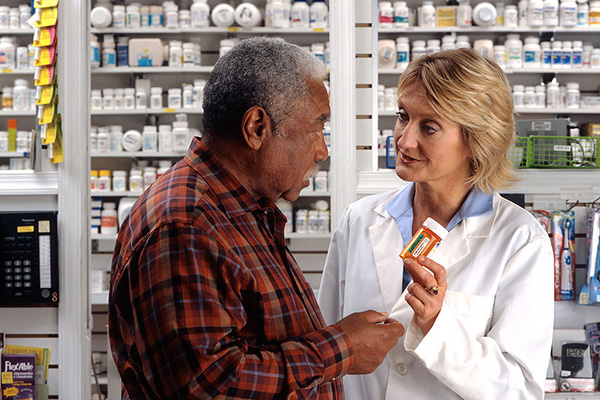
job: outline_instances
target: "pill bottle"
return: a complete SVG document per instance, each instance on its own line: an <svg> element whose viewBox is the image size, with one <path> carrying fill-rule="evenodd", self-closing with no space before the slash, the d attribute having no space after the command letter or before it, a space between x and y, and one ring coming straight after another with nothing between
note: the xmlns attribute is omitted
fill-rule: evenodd
<svg viewBox="0 0 600 400"><path fill-rule="evenodd" d="M525 97L524 91L525 89L524 85L514 85L513 88L513 96L514 106L515 108L524 106L525 101L524 97Z"/></svg>
<svg viewBox="0 0 600 400"><path fill-rule="evenodd" d="M394 9L392 6L392 2L384 1L378 3L379 19L379 28L392 28L394 25Z"/></svg>
<svg viewBox="0 0 600 400"><path fill-rule="evenodd" d="M125 6L121 5L115 5L114 7L113 5L112 20L112 24L113 28L122 29L126 27L126 21Z"/></svg>
<svg viewBox="0 0 600 400"><path fill-rule="evenodd" d="M528 0L520 0L517 7L518 7L518 26L521 27L527 27L528 2Z"/></svg>
<svg viewBox="0 0 600 400"><path fill-rule="evenodd" d="M409 16L410 12L405 1L398 1L393 3L394 9L394 28L407 28L409 25Z"/></svg>
<svg viewBox="0 0 600 400"><path fill-rule="evenodd" d="M546 91L545 87L541 85L537 85L535 88L535 98L534 103L536 108L544 108L546 103Z"/></svg>
<svg viewBox="0 0 600 400"><path fill-rule="evenodd" d="M207 0L195 0L190 9L191 13L191 26L195 28L204 28L209 26L210 12L210 7L207 3Z"/></svg>
<svg viewBox="0 0 600 400"><path fill-rule="evenodd" d="M444 238L448 235L448 231L441 225L430 217L428 217L406 246L401 252L399 256L404 260L408 258L412 259L416 261L419 256L427 257L430 253L436 249Z"/></svg>
<svg viewBox="0 0 600 400"><path fill-rule="evenodd" d="M112 22L112 9L113 7L110 1L111 0L97 1L90 13L90 21L93 27L98 28L106 28L110 26Z"/></svg>
<svg viewBox="0 0 600 400"><path fill-rule="evenodd" d="M577 15L578 9L577 4L575 0L561 0L560 7L560 26L566 28L573 27L577 26Z"/></svg>
<svg viewBox="0 0 600 400"><path fill-rule="evenodd" d="M591 51L590 62L590 67L593 68L600 68L600 49L594 49Z"/></svg>
<svg viewBox="0 0 600 400"><path fill-rule="evenodd" d="M542 56L542 61L541 59L542 64L542 68L550 68L552 63L552 56L551 43L547 41L545 41L540 44Z"/></svg>
<svg viewBox="0 0 600 400"><path fill-rule="evenodd" d="M164 23L165 27L171 29L175 29L179 27L179 17L178 6L172 2L163 2L164 16Z"/></svg>
<svg viewBox="0 0 600 400"><path fill-rule="evenodd" d="M600 1L592 1L590 2L589 11L589 26L596 27L600 26Z"/></svg>
<svg viewBox="0 0 600 400"><path fill-rule="evenodd" d="M143 173L143 180L144 190L145 190L155 181L157 177L156 172L156 168L154 167L145 167Z"/></svg>
<svg viewBox="0 0 600 400"><path fill-rule="evenodd" d="M586 0L577 0L577 26L580 27L587 27L589 24L589 8L588 1Z"/></svg>
<svg viewBox="0 0 600 400"><path fill-rule="evenodd" d="M535 107L535 90L533 86L527 86L525 87L524 98L524 107L529 108Z"/></svg>
<svg viewBox="0 0 600 400"><path fill-rule="evenodd" d="M158 149L158 141L157 126L148 125L144 126L142 136L143 145L142 146L142 151L147 152L156 152Z"/></svg>
<svg viewBox="0 0 600 400"><path fill-rule="evenodd" d="M556 41L552 42L552 68L556 69L560 69L562 66L562 42L560 41Z"/></svg>
<svg viewBox="0 0 600 400"><path fill-rule="evenodd" d="M526 37L525 40L525 44L523 47L523 68L541 68L541 58L542 56L541 51L541 47L539 43L539 39L536 37Z"/></svg>
<svg viewBox="0 0 600 400"><path fill-rule="evenodd" d="M497 45L493 47L493 59L495 63L503 69L507 68L506 67L506 50L504 45Z"/></svg>
<svg viewBox="0 0 600 400"><path fill-rule="evenodd" d="M308 210L304 209L300 209L295 212L295 232L298 233L308 233Z"/></svg>
<svg viewBox="0 0 600 400"><path fill-rule="evenodd" d="M169 67L182 67L183 63L183 57L182 42L178 40L171 40L169 43L169 59L168 63Z"/></svg>
<svg viewBox="0 0 600 400"><path fill-rule="evenodd" d="M98 170L91 170L90 181L90 187L91 191L94 191L98 190L98 181L99 177Z"/></svg>
<svg viewBox="0 0 600 400"><path fill-rule="evenodd" d="M135 103L136 105L135 96L135 89L133 88L125 88L124 90L123 103L123 108L131 110L131 109L135 109Z"/></svg>
<svg viewBox="0 0 600 400"><path fill-rule="evenodd" d="M106 110L112 110L114 107L114 90L111 88L102 89L103 96L102 99L102 108Z"/></svg>
<svg viewBox="0 0 600 400"><path fill-rule="evenodd" d="M413 41L413 44L411 52L411 60L415 60L421 56L426 54L426 49L425 44L427 43L423 40L417 40Z"/></svg>
<svg viewBox="0 0 600 400"><path fill-rule="evenodd" d="M13 106L13 88L8 86L7 86L2 89L2 109L5 110L12 110Z"/></svg>
<svg viewBox="0 0 600 400"><path fill-rule="evenodd" d="M291 11L291 27L296 28L309 28L310 24L310 8L306 1L307 0L296 0L292 6Z"/></svg>
<svg viewBox="0 0 600 400"><path fill-rule="evenodd" d="M543 26L544 22L544 2L541 0L529 0L527 10L527 25L531 28L539 27Z"/></svg>
<svg viewBox="0 0 600 400"><path fill-rule="evenodd" d="M150 26L150 6L146 5L142 5L140 8L140 25L142 28L146 28Z"/></svg>
<svg viewBox="0 0 600 400"><path fill-rule="evenodd" d="M116 48L116 62L117 66L121 66L124 67L129 66L129 38L125 36L120 36L117 43Z"/></svg>
<svg viewBox="0 0 600 400"><path fill-rule="evenodd" d="M195 56L194 43L188 42L187 43L183 43L182 48L182 54L183 66L186 67L191 67L195 65Z"/></svg>
<svg viewBox="0 0 600 400"><path fill-rule="evenodd" d="M491 59L493 58L493 41L488 39L480 39L474 41L473 48L484 57Z"/></svg>
<svg viewBox="0 0 600 400"><path fill-rule="evenodd" d="M523 65L522 60L522 52L523 44L518 34L508 34L507 39L504 44L506 48L507 58L507 68L522 68Z"/></svg>
<svg viewBox="0 0 600 400"><path fill-rule="evenodd" d="M572 68L581 68L582 66L582 55L583 51L582 48L583 42L579 40L575 40L574 42L573 40L572 59L571 57L572 65L571 63Z"/></svg>
<svg viewBox="0 0 600 400"><path fill-rule="evenodd" d="M496 20L496 25L499 26L504 26L504 21L505 5L503 2L499 2L495 4L496 6L497 15Z"/></svg>
<svg viewBox="0 0 600 400"><path fill-rule="evenodd" d="M102 49L102 67L106 68L111 67L116 67L116 55L115 44L113 35L104 35Z"/></svg>
<svg viewBox="0 0 600 400"><path fill-rule="evenodd" d="M313 28L323 29L328 27L329 21L329 12L328 7L324 1L325 0L313 0L310 6L310 27Z"/></svg>
<svg viewBox="0 0 600 400"><path fill-rule="evenodd" d="M109 170L100 170L99 173L98 186L98 190L101 191L110 191L111 187L112 187L111 182L111 171Z"/></svg>
<svg viewBox="0 0 600 400"><path fill-rule="evenodd" d="M116 192L124 192L127 190L126 175L127 175L126 171L122 170L115 170L114 172L113 170L113 175L112 190Z"/></svg>
<svg viewBox="0 0 600 400"><path fill-rule="evenodd" d="M564 69L570 69L572 64L572 46L571 48L572 42L570 41L563 41L562 45L561 62L561 67Z"/></svg>
<svg viewBox="0 0 600 400"><path fill-rule="evenodd" d="M432 1L423 1L423 5L418 9L418 26L425 28L432 28L436 27L436 13L435 8Z"/></svg>
<svg viewBox="0 0 600 400"><path fill-rule="evenodd" d="M570 82L565 86L567 86L566 107L569 108L580 108L580 94L579 83L574 82Z"/></svg>
<svg viewBox="0 0 600 400"><path fill-rule="evenodd" d="M172 130L170 125L160 125L158 129L158 148L159 152L164 152L168 153L173 152L173 137Z"/></svg>
<svg viewBox="0 0 600 400"><path fill-rule="evenodd" d="M101 234L117 234L117 213L115 207L115 203L109 202L103 202L103 209L101 215Z"/></svg>
<svg viewBox="0 0 600 400"><path fill-rule="evenodd" d="M168 90L168 108L175 109L177 109L182 107L182 90L178 88L172 88Z"/></svg>
<svg viewBox="0 0 600 400"><path fill-rule="evenodd" d="M18 131L16 135L16 151L22 153L30 151L30 146L29 142L30 134L28 131Z"/></svg>
<svg viewBox="0 0 600 400"><path fill-rule="evenodd" d="M378 101L378 110L382 110L381 111L385 110L385 86L383 85L378 85L377 97Z"/></svg>
<svg viewBox="0 0 600 400"><path fill-rule="evenodd" d="M459 4L457 8L456 15L456 22L457 26L462 27L467 27L472 26L472 11L473 13L472 7L470 4L470 0L459 0Z"/></svg>
<svg viewBox="0 0 600 400"><path fill-rule="evenodd" d="M0 70L5 69L15 69L16 65L16 48L13 41L10 37L0 37Z"/></svg>
<svg viewBox="0 0 600 400"><path fill-rule="evenodd" d="M324 50L325 52L325 47L323 43L313 43L310 48L311 49L311 53L315 55L319 60L324 63L325 61L325 57Z"/></svg>
<svg viewBox="0 0 600 400"><path fill-rule="evenodd" d="M149 10L150 13L149 18L149 26L153 28L162 27L163 25L163 7L159 5L152 5Z"/></svg>
<svg viewBox="0 0 600 400"><path fill-rule="evenodd" d="M451 50L455 49L455 39L456 38L451 35L446 35L442 37L442 41L441 48L442 51Z"/></svg>
<svg viewBox="0 0 600 400"><path fill-rule="evenodd" d="M471 47L468 36L464 35L460 35L456 37L456 42L454 47L455 49L466 48L471 48Z"/></svg>
<svg viewBox="0 0 600 400"><path fill-rule="evenodd" d="M221 3L214 7L211 13L211 18L214 25L218 27L225 28L233 25L235 16L234 18L235 9L230 5L225 3Z"/></svg>
<svg viewBox="0 0 600 400"><path fill-rule="evenodd" d="M124 89L122 88L115 88L114 90L114 94L113 109L123 109L124 107Z"/></svg>
<svg viewBox="0 0 600 400"><path fill-rule="evenodd" d="M167 172L170 167L171 169L172 163L172 162L168 160L163 160L159 161L159 166L156 171L157 177L157 179L161 177L160 176Z"/></svg>
<svg viewBox="0 0 600 400"><path fill-rule="evenodd" d="M547 83L546 86L546 108L560 108L560 92L558 83L554 80Z"/></svg>
<svg viewBox="0 0 600 400"><path fill-rule="evenodd" d="M193 108L193 86L189 84L185 84L183 85L182 94L182 107L185 108L189 109Z"/></svg>
<svg viewBox="0 0 600 400"><path fill-rule="evenodd" d="M179 10L179 27L182 29L186 29L191 28L191 14L190 10L185 10L181 9L183 10Z"/></svg>
<svg viewBox="0 0 600 400"><path fill-rule="evenodd" d="M594 49L592 44L590 43L592 42L584 42L583 46L582 57L582 63L583 67L590 67L590 64L591 54Z"/></svg>
<svg viewBox="0 0 600 400"><path fill-rule="evenodd" d="M139 131L131 129L125 132L122 139L122 146L124 150L131 152L136 152L142 150L142 135Z"/></svg>
<svg viewBox="0 0 600 400"><path fill-rule="evenodd" d="M430 39L432 40L427 40L426 53L429 54L433 53L438 52L441 50L441 45L440 40L434 39Z"/></svg>
<svg viewBox="0 0 600 400"><path fill-rule="evenodd" d="M504 26L507 27L518 27L518 10L516 6L514 5L508 5L505 7L504 16Z"/></svg>
<svg viewBox="0 0 600 400"><path fill-rule="evenodd" d="M136 90L135 99L135 108L138 109L146 109L147 107L147 95L145 91L141 89L137 91Z"/></svg>
<svg viewBox="0 0 600 400"><path fill-rule="evenodd" d="M397 59L396 68L403 70L407 67L409 63L410 49L409 41L407 37L398 37L396 40L396 51Z"/></svg>
<svg viewBox="0 0 600 400"><path fill-rule="evenodd" d="M123 130L121 125L113 125L110 129L110 151L113 152L121 152L123 151L122 144Z"/></svg>
<svg viewBox="0 0 600 400"><path fill-rule="evenodd" d="M555 27L559 25L559 0L544 0L543 4L544 14L544 25L547 27Z"/></svg>
<svg viewBox="0 0 600 400"><path fill-rule="evenodd" d="M144 185L143 182L142 171L137 169L133 169L130 171L129 186L129 190L134 193L141 193L143 190Z"/></svg>
<svg viewBox="0 0 600 400"><path fill-rule="evenodd" d="M95 154L98 150L98 136L97 129L93 126L90 130L90 139L89 143L90 147L90 152Z"/></svg>
<svg viewBox="0 0 600 400"><path fill-rule="evenodd" d="M384 94L385 92L384 103L384 109L387 111L395 111L398 107L397 103L397 99L396 90L394 87L390 87L385 89Z"/></svg>
<svg viewBox="0 0 600 400"><path fill-rule="evenodd" d="M18 8L19 10L20 29L28 29L30 28L27 22L28 20L31 16L31 8L29 5L25 4L20 4Z"/></svg>
<svg viewBox="0 0 600 400"><path fill-rule="evenodd" d="M497 14L496 7L492 4L487 2L483 2L476 5L473 11L472 19L475 24L482 27L490 27L495 25L497 21Z"/></svg>
<svg viewBox="0 0 600 400"><path fill-rule="evenodd" d="M101 56L100 53L100 45L98 41L98 39L96 35L91 35L90 48L90 64L91 68L96 68L100 67Z"/></svg>
<svg viewBox="0 0 600 400"><path fill-rule="evenodd" d="M153 109L159 109L163 108L162 92L162 88L160 87L151 87L150 108Z"/></svg>
<svg viewBox="0 0 600 400"><path fill-rule="evenodd" d="M174 121L172 133L173 137L173 151L180 153L185 152L189 146L190 143L189 126L187 121Z"/></svg>
<svg viewBox="0 0 600 400"><path fill-rule="evenodd" d="M15 79L15 86L13 90L13 110L18 111L26 111L30 109L30 97L29 92L28 81L24 79Z"/></svg>
<svg viewBox="0 0 600 400"><path fill-rule="evenodd" d="M126 22L127 28L131 28L136 29L141 27L141 22L140 3L132 3L126 7Z"/></svg>

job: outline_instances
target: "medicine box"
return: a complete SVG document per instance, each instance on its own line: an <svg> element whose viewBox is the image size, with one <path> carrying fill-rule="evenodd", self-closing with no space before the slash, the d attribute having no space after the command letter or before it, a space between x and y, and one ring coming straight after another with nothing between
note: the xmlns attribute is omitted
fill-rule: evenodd
<svg viewBox="0 0 600 400"><path fill-rule="evenodd" d="M587 123L583 125L582 134L582 135L593 136L600 136L600 123Z"/></svg>
<svg viewBox="0 0 600 400"><path fill-rule="evenodd" d="M144 66L155 67L162 66L164 58L164 51L162 41L157 38L135 38L129 40L129 65L133 67L139 67Z"/></svg>
<svg viewBox="0 0 600 400"><path fill-rule="evenodd" d="M35 354L3 354L1 361L1 376L2 400L35 400Z"/></svg>

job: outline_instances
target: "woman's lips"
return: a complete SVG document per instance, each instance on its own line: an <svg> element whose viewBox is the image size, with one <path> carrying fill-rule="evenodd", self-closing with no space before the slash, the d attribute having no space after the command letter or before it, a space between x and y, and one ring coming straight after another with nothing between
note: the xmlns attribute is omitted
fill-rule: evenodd
<svg viewBox="0 0 600 400"><path fill-rule="evenodd" d="M400 158L403 163L408 164L414 164L420 161L420 160L413 158L401 152L400 153Z"/></svg>

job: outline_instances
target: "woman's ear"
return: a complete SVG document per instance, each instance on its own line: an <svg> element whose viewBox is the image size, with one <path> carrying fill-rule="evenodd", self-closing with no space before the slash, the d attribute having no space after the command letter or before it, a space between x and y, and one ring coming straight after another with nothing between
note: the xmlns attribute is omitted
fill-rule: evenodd
<svg viewBox="0 0 600 400"><path fill-rule="evenodd" d="M272 121L265 109L259 106L254 106L247 110L242 119L241 128L242 138L248 147L253 150L259 150L265 140L269 138L272 134Z"/></svg>

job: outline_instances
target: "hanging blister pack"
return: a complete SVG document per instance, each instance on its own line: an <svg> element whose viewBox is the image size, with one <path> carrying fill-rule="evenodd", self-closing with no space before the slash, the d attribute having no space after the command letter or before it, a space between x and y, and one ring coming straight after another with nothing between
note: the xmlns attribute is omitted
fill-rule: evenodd
<svg viewBox="0 0 600 400"><path fill-rule="evenodd" d="M555 281L555 301L574 300L574 284L575 276L574 272L575 258L575 246L574 213L571 209L570 211L555 211L552 215L553 245L554 251Z"/></svg>

